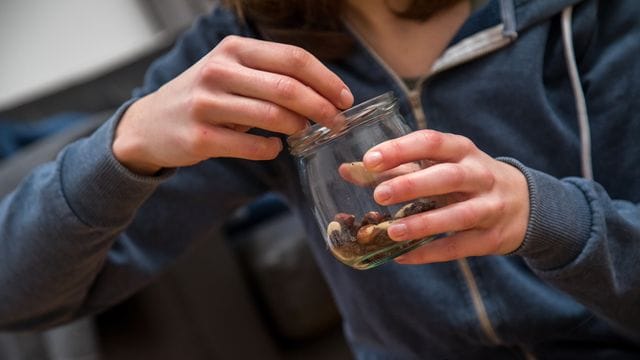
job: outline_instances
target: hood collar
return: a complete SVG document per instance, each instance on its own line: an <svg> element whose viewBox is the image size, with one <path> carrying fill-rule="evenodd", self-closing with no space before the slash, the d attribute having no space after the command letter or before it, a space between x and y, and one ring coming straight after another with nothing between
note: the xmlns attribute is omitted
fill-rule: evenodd
<svg viewBox="0 0 640 360"><path fill-rule="evenodd" d="M575 5L585 0L500 0L501 5L502 19L505 26L505 32L510 25L513 31L518 32L540 22L559 14L564 8Z"/></svg>
<svg viewBox="0 0 640 360"><path fill-rule="evenodd" d="M535 24L548 19L558 14L565 8L579 3L584 0L490 0L476 11L472 15L462 27L452 41L450 45L454 45L458 42L479 32L495 26L502 23L502 32L504 36L514 40L517 36L517 33Z"/></svg>

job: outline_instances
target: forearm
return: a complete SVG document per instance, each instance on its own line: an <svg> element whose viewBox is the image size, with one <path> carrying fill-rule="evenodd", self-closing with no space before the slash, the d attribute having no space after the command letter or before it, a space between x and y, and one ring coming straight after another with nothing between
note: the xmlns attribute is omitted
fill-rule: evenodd
<svg viewBox="0 0 640 360"><path fill-rule="evenodd" d="M106 125L89 138L73 144L65 149L54 162L40 167L21 183L18 188L0 202L0 303L0 328L28 327L34 324L62 321L71 316L83 301L110 248L117 236L131 220L137 208L155 189L161 178L147 178L137 177L125 170L111 155L110 147L113 125L125 106Z"/></svg>
<svg viewBox="0 0 640 360"><path fill-rule="evenodd" d="M636 262L640 255L640 210L637 205L630 202L611 200L604 189L595 182L577 178L559 180L544 174L520 166L527 176L531 195L531 216L526 238L522 245L514 254L523 257L536 274L558 288L566 292L598 314L605 317L635 336L640 336L640 313L637 309L637 303L640 298L640 263Z"/></svg>

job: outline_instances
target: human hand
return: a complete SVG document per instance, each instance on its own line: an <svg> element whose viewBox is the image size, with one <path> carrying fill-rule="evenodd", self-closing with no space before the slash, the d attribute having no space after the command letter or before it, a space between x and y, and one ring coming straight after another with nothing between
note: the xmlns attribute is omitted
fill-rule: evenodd
<svg viewBox="0 0 640 360"><path fill-rule="evenodd" d="M469 139L462 136L429 130L422 130L377 145L368 151L362 160L369 172L383 172L407 163L425 160L435 161L433 165L418 171L399 176L379 184L374 191L374 200L382 205L389 205L437 195L447 195L451 201L445 206L394 221L387 231L390 237L396 241L416 239L443 233L452 233L452 235L433 241L397 258L397 262L405 264L420 264L447 261L466 257L508 253L518 248L524 238L529 218L529 195L525 177L518 169L491 157L477 148Z"/></svg>
<svg viewBox="0 0 640 360"><path fill-rule="evenodd" d="M231 157L255 160L274 159L283 148L278 137L265 137L247 133L251 127L289 135L305 128L309 119L329 127L338 126L336 116L341 110L352 106L353 97L344 83L317 59L303 49L292 46L230 35L224 39L208 54L186 71L154 92L134 103L126 112L118 126L112 148L116 158L132 171L143 174L152 174L165 167L189 166L212 157Z"/></svg>

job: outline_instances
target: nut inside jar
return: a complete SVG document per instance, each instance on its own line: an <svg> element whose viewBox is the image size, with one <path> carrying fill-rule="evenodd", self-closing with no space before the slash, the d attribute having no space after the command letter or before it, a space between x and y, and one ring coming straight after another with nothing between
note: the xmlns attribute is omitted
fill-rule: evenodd
<svg viewBox="0 0 640 360"><path fill-rule="evenodd" d="M392 256L397 256L417 246L417 242L423 243L424 239L400 242L393 241L386 231L393 221L402 218L433 209L437 207L436 201L429 199L419 199L405 205L392 215L373 211L367 212L358 220L354 214L339 213L335 215L333 220L327 225L327 235L330 249L337 258L357 268L364 269L372 267Z"/></svg>
<svg viewBox="0 0 640 360"><path fill-rule="evenodd" d="M389 92L361 103L340 114L344 125L338 129L328 129L318 123L288 138L291 154L295 156L305 195L311 203L317 221L326 233L325 241L332 254L343 263L357 269L370 269L440 236L438 235L415 240L397 242L390 239L387 231L392 223L411 214L442 206L446 203L446 198L439 196L386 206L376 203L373 194L375 186L390 179L418 171L430 165L428 161L418 161L399 165L395 168L379 172L369 172L360 160L368 150L382 142L409 134L412 130L403 119L394 96Z"/></svg>

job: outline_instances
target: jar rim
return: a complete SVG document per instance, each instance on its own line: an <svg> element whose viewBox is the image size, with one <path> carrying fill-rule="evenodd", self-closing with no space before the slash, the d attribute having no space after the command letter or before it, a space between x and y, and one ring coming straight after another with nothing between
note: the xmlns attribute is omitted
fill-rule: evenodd
<svg viewBox="0 0 640 360"><path fill-rule="evenodd" d="M391 110L397 106L396 98L391 91L385 93L365 101L342 112L336 115L336 118L343 118L343 125L337 128L331 129L317 123L292 135L287 138L290 153L295 156L302 156L319 146L341 136L354 127L371 122Z"/></svg>

